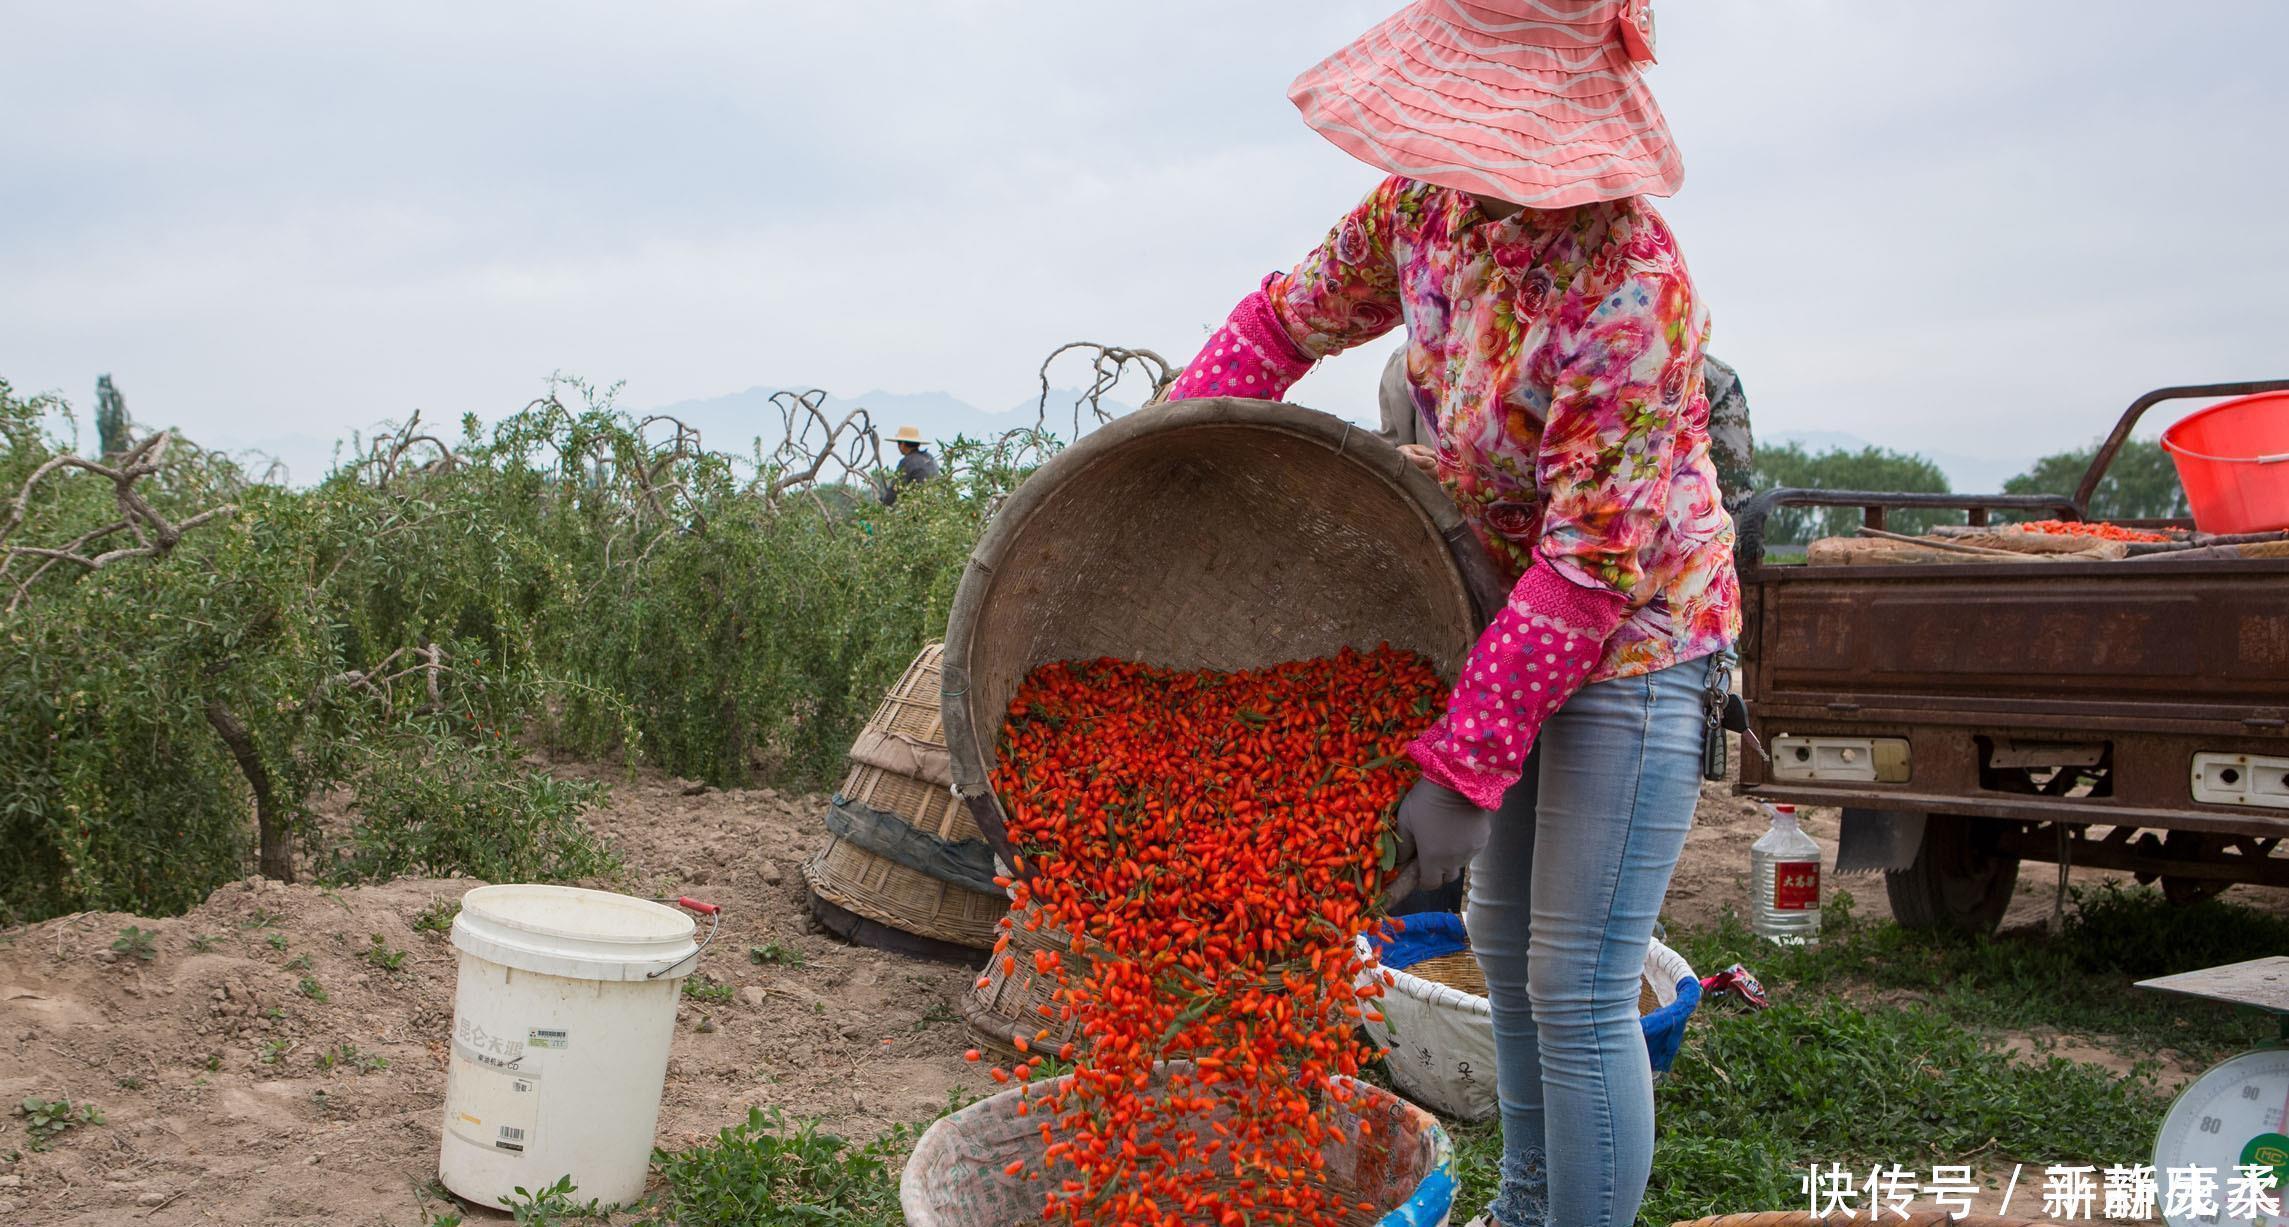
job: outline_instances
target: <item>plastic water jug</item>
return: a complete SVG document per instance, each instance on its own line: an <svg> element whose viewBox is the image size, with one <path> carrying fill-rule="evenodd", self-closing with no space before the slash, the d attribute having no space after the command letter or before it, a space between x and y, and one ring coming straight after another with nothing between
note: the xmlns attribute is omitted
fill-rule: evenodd
<svg viewBox="0 0 2289 1227"><path fill-rule="evenodd" d="M1782 944L1808 944L1817 941L1820 925L1821 850L1819 844L1799 826L1793 805L1767 805L1771 820L1768 831L1752 845L1752 930L1760 936Z"/></svg>

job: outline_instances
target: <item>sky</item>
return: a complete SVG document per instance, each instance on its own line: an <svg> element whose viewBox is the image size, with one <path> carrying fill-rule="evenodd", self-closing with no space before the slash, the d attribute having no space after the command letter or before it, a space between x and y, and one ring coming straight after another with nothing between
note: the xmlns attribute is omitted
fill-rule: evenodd
<svg viewBox="0 0 2289 1227"><path fill-rule="evenodd" d="M645 408L766 386L946 393L989 409L1030 397L1041 357L1069 338L1152 347L1180 364L1262 274L1295 263L1378 176L1304 128L1284 93L1292 77L1387 14L1390 0L729 2L67 3L0 3L0 379L88 404L97 374L112 373L139 421L174 425L208 445L288 454L301 480L332 438L419 410L432 420L511 412L560 372L624 386L622 403ZM1715 318L1714 352L1739 367L1760 437L1833 431L1904 449L2014 460L2089 442L2149 386L2288 375L2289 135L2289 2L2244 0L2175 7L2102 0L1662 0L1656 90L1688 168L1668 215ZM1372 422L1381 343L1322 365L1289 399Z"/></svg>

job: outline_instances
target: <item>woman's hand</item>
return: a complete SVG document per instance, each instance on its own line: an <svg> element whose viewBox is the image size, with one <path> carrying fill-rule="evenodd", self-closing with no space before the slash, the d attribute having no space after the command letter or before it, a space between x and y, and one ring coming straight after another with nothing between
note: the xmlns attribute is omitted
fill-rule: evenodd
<svg viewBox="0 0 2289 1227"><path fill-rule="evenodd" d="M1455 880L1490 838L1492 815L1455 790L1427 779L1419 779L1402 800L1397 811L1397 825L1402 845L1413 844L1421 890L1435 890Z"/></svg>
<svg viewBox="0 0 2289 1227"><path fill-rule="evenodd" d="M1418 444L1403 444L1398 447L1399 452L1417 469L1435 480L1439 477L1436 453L1429 447Z"/></svg>

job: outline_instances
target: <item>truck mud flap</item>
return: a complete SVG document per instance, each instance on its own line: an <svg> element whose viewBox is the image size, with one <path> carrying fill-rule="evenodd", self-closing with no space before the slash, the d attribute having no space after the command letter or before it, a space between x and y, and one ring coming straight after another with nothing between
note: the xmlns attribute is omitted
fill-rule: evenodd
<svg viewBox="0 0 2289 1227"><path fill-rule="evenodd" d="M1924 812L1900 812L1846 807L1842 812L1835 868L1837 874L1859 874L1905 870L1913 864L1924 835L1927 817Z"/></svg>

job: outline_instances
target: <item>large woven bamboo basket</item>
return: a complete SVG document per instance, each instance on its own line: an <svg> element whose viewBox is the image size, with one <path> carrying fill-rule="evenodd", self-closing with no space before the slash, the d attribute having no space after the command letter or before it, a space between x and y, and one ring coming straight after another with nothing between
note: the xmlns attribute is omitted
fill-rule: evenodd
<svg viewBox="0 0 2289 1227"><path fill-rule="evenodd" d="M979 828L949 785L939 707L941 644L927 645L888 692L854 746L852 766L840 793L847 799L893 815L919 831L949 844L979 838ZM876 930L852 922L853 917L950 947L971 950L991 947L998 934L997 923L1007 909L1006 898L938 878L838 837L802 868L814 896L834 909L817 909L833 928L856 940L869 940ZM908 952L947 955L951 952L926 945L904 945Z"/></svg>
<svg viewBox="0 0 2289 1227"><path fill-rule="evenodd" d="M954 782L987 838L1009 860L1002 811L988 784L1007 705L1027 672L1046 662L1108 656L1174 668L1243 669L1388 644L1428 655L1450 678L1504 594L1486 552L1438 485L1371 430L1295 405L1212 397L1146 408L1096 430L1050 460L1016 490L973 552L951 610L944 662L944 722Z"/></svg>
<svg viewBox="0 0 2289 1227"><path fill-rule="evenodd" d="M887 693L869 722L868 727L912 736L929 743L944 746L943 723L940 710L940 686L944 644L932 643L925 646Z"/></svg>
<svg viewBox="0 0 2289 1227"><path fill-rule="evenodd" d="M1021 1033L1031 1042L1045 1028L1051 1034L1033 1047L1052 1052L1078 1036L1078 1021L1057 1018L1056 977L1039 973L1034 962L1034 951L1048 949L1069 957L1069 936L1050 924L1029 932L1020 914L1012 912L1011 920L1011 970L1005 974L1001 957L990 958L981 985L974 985L960 1000L958 1008L979 1046L1010 1060L1020 1056L1011 1039Z"/></svg>

